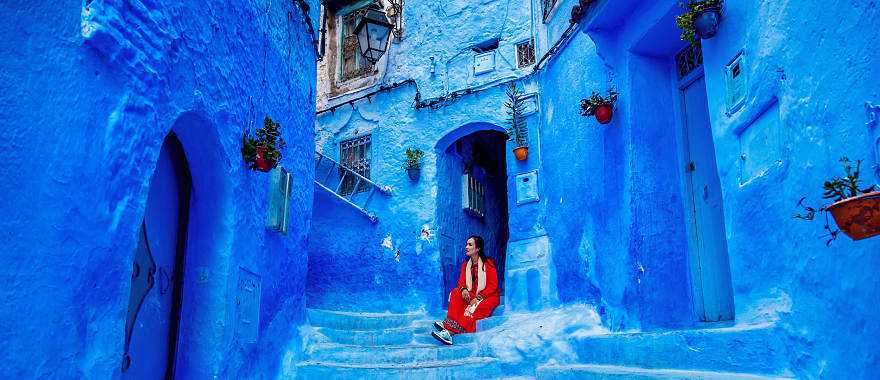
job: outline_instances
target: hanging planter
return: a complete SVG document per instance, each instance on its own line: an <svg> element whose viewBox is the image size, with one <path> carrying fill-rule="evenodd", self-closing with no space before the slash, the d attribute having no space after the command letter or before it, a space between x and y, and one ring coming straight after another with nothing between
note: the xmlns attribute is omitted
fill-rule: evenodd
<svg viewBox="0 0 880 380"><path fill-rule="evenodd" d="M840 230L832 230L826 217L825 229L828 233L829 239L825 244L828 245L837 238L837 234L841 231L854 240L859 240L874 236L880 235L880 191L875 191L875 186L873 185L865 189L859 189L861 160L858 160L855 169L850 165L851 161L847 157L843 157L839 160L843 165L846 177L834 177L823 184L824 191L823 198L832 199L835 203L817 209L803 205L803 197L797 205L807 211L803 214L796 214L795 218L807 220L812 220L817 212L827 212L831 214L839 229Z"/></svg>
<svg viewBox="0 0 880 380"><path fill-rule="evenodd" d="M511 82L508 86L506 93L508 99L504 104L509 116L507 121L508 125L507 131L508 141L513 141L515 145L513 152L517 160L522 161L526 160L528 156L528 126L523 116L525 109L524 101L521 94L518 90L515 82Z"/></svg>
<svg viewBox="0 0 880 380"><path fill-rule="evenodd" d="M709 39L715 36L719 26L721 18L722 0L704 0L690 2L685 6L688 10L684 13L676 17L676 24L682 31L680 36L681 40L687 41L691 43L695 42L697 38L705 39Z"/></svg>
<svg viewBox="0 0 880 380"><path fill-rule="evenodd" d="M610 123L613 117L613 111L614 105L618 99L618 94L613 87L607 91L607 96L603 96L594 91L590 97L590 98L581 100L581 114L584 116L595 116L596 120L601 124L606 124Z"/></svg>
<svg viewBox="0 0 880 380"><path fill-rule="evenodd" d="M284 148L286 144L280 136L280 124L275 122L267 116L264 119L264 126L255 131L256 138L250 136L249 131L245 132L242 137L242 145L241 152L245 162L251 170L258 170L262 172L267 172L276 167L282 156L280 149Z"/></svg>
<svg viewBox="0 0 880 380"><path fill-rule="evenodd" d="M420 170L423 162L423 158L424 152L419 149L415 148L407 148L406 153L406 157L405 164L404 168L410 180L415 181L419 180L420 174Z"/></svg>
<svg viewBox="0 0 880 380"><path fill-rule="evenodd" d="M874 191L834 203L826 208L832 215L839 228L847 235L854 240L859 240L878 235L880 235L880 191Z"/></svg>

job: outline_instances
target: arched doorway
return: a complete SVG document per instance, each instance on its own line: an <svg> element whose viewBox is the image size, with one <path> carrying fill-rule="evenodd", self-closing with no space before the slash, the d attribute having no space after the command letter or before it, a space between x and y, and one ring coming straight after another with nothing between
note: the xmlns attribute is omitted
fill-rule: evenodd
<svg viewBox="0 0 880 380"><path fill-rule="evenodd" d="M152 178L144 216L139 231L138 243L133 262L130 297L126 325L125 351L122 368L124 378L139 379L173 378L180 316L184 261L192 179L183 148L175 133L170 132L164 140Z"/></svg>
<svg viewBox="0 0 880 380"><path fill-rule="evenodd" d="M444 290L441 301L444 306L448 304L447 295L456 285L461 265L465 258L464 249L467 237L471 235L479 235L484 238L487 256L494 260L498 269L499 285L503 301L505 258L509 234L505 135L499 131L501 127L487 128L471 125L459 129L455 135L451 134L438 143L438 175L437 218L439 225L440 251Z"/></svg>

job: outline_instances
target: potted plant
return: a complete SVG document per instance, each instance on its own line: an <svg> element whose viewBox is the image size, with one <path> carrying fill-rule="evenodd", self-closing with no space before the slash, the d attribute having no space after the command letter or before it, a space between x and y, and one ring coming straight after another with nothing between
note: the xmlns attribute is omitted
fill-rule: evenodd
<svg viewBox="0 0 880 380"><path fill-rule="evenodd" d="M721 17L722 0L702 0L700 1L691 1L686 4L680 3L680 7L688 9L686 12L676 17L676 24L682 31L680 39L692 43L696 42L696 37L703 39L710 39L716 34Z"/></svg>
<svg viewBox="0 0 880 380"><path fill-rule="evenodd" d="M507 101L503 104L507 110L508 118L507 120L508 124L507 133L509 141L514 141L514 147L513 152L517 160L523 161L527 159L528 155L528 126L523 115L525 111L524 101L519 90L518 90L515 82L511 82L506 91Z"/></svg>
<svg viewBox="0 0 880 380"><path fill-rule="evenodd" d="M280 149L283 149L286 145L285 141L280 136L280 124L273 121L269 116L264 117L264 126L255 131L256 138L251 137L248 130L243 135L241 152L245 162L251 170L258 170L263 172L267 172L276 167L282 156Z"/></svg>
<svg viewBox="0 0 880 380"><path fill-rule="evenodd" d="M840 230L854 240L859 240L874 236L880 235L880 191L875 191L876 186L872 185L864 189L860 189L860 172L861 160L857 160L854 171L850 160L843 156L840 160L843 166L846 177L834 177L824 183L823 187L824 191L823 198L833 200L833 204L817 209L803 205L803 197L797 205L807 211L805 215L797 214L796 218L812 220L816 212L830 212ZM830 238L826 244L830 244L836 238L839 231L832 231L827 222L827 215L825 228L829 233Z"/></svg>
<svg viewBox="0 0 880 380"><path fill-rule="evenodd" d="M607 93L607 96L604 97L597 92L593 92L589 99L581 99L581 114L584 116L595 116L597 120L600 124L607 124L612 120L614 104L615 104L618 98L618 94L614 88L610 88Z"/></svg>
<svg viewBox="0 0 880 380"><path fill-rule="evenodd" d="M422 165L424 153L422 150L415 148L407 148L406 153L405 169L410 179L414 181L418 180L420 174L420 170Z"/></svg>

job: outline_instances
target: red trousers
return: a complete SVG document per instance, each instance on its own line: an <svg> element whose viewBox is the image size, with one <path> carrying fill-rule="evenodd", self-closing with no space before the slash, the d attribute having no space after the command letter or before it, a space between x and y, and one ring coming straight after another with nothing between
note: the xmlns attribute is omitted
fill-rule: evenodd
<svg viewBox="0 0 880 380"><path fill-rule="evenodd" d="M476 321L482 319L489 317L500 302L499 296L495 295L482 300L474 312L472 316L465 316L465 309L469 306L465 302L461 295L461 290L458 288L452 290L449 296L449 303L447 317L444 322L444 326L451 334L472 333L476 332ZM471 299L475 298L476 292L470 292Z"/></svg>

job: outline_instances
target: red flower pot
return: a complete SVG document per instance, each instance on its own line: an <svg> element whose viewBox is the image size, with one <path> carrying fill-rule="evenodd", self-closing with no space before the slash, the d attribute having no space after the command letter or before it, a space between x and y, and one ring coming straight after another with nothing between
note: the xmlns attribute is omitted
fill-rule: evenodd
<svg viewBox="0 0 880 380"><path fill-rule="evenodd" d="M604 104L597 107L595 112L595 116L597 120L600 124L605 124L609 123L612 119L613 113L613 106L606 104Z"/></svg>
<svg viewBox="0 0 880 380"><path fill-rule="evenodd" d="M837 202L826 208L834 218L839 228L851 238L854 240L860 240L880 234L880 191L873 192L850 198Z"/></svg>
<svg viewBox="0 0 880 380"><path fill-rule="evenodd" d="M265 159L266 151L266 147L260 147L256 147L255 162L257 169L263 172L267 172L274 168L277 163L273 160L269 159Z"/></svg>
<svg viewBox="0 0 880 380"><path fill-rule="evenodd" d="M526 160L528 156L528 147L518 147L512 150L517 160L522 161Z"/></svg>

